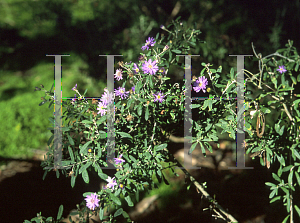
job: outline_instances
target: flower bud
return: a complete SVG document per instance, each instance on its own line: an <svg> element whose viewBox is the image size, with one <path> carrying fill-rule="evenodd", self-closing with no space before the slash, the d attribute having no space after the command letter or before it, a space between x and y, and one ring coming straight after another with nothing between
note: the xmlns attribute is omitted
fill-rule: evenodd
<svg viewBox="0 0 300 223"><path fill-rule="evenodd" d="M34 91L40 91L41 89L37 87L36 86Z"/></svg>
<svg viewBox="0 0 300 223"><path fill-rule="evenodd" d="M41 85L41 88L45 88L44 87L41 83L40 87Z"/></svg>

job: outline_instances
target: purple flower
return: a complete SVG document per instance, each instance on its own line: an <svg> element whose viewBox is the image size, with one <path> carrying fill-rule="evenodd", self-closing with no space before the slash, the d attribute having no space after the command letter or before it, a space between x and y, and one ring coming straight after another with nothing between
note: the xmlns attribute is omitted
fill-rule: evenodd
<svg viewBox="0 0 300 223"><path fill-rule="evenodd" d="M151 62L153 61L150 58L149 61L145 61L145 62L142 67L143 70L145 74L151 73L149 74L154 75L158 70L159 69L157 65L156 66L156 61Z"/></svg>
<svg viewBox="0 0 300 223"><path fill-rule="evenodd" d="M146 58L142 55L138 57L138 60L143 62L145 59Z"/></svg>
<svg viewBox="0 0 300 223"><path fill-rule="evenodd" d="M281 65L283 66L279 66L279 69L276 70L279 71L281 74L286 72L287 70L286 71L285 66Z"/></svg>
<svg viewBox="0 0 300 223"><path fill-rule="evenodd" d="M88 195L87 196L85 199L87 203L86 205L89 209L93 210L96 208L94 207L99 207L99 204L100 200L99 200L97 195L95 192L94 194Z"/></svg>
<svg viewBox="0 0 300 223"><path fill-rule="evenodd" d="M139 72L139 68L134 62L134 68L133 66L134 73L138 73Z"/></svg>
<svg viewBox="0 0 300 223"><path fill-rule="evenodd" d="M165 29L165 26L164 25L160 25L160 26L161 29Z"/></svg>
<svg viewBox="0 0 300 223"><path fill-rule="evenodd" d="M122 100L123 99L127 99L125 98L128 97L129 91L125 92L125 88L121 87L119 87L116 91L115 89L116 96L120 96Z"/></svg>
<svg viewBox="0 0 300 223"><path fill-rule="evenodd" d="M164 96L160 91L159 93L157 92L156 94L152 94L155 96L154 102L159 101L160 103L164 101L165 94Z"/></svg>
<svg viewBox="0 0 300 223"><path fill-rule="evenodd" d="M134 93L135 91L135 86L134 86L131 88Z"/></svg>
<svg viewBox="0 0 300 223"><path fill-rule="evenodd" d="M114 73L114 77L118 80L116 81L119 81L123 79L122 76L122 70L121 69L117 69L115 75Z"/></svg>
<svg viewBox="0 0 300 223"><path fill-rule="evenodd" d="M107 106L101 102L99 102L97 109L98 110L100 111L96 114L102 113L101 114L101 116L105 115L106 111L106 109L105 109Z"/></svg>
<svg viewBox="0 0 300 223"><path fill-rule="evenodd" d="M201 89L205 94L206 87L208 83L207 79L203 76L202 76L198 78L194 84L194 88L193 86L194 91L196 91L198 93Z"/></svg>
<svg viewBox="0 0 300 223"><path fill-rule="evenodd" d="M166 71L165 70L163 67L161 68L160 68L158 72L162 74L163 75L164 75Z"/></svg>
<svg viewBox="0 0 300 223"><path fill-rule="evenodd" d="M123 190L124 189L124 185L123 184L119 184L119 187Z"/></svg>
<svg viewBox="0 0 300 223"><path fill-rule="evenodd" d="M146 43L144 47L143 45L141 49L144 51L145 49L149 50L149 45L152 46L154 46L155 42L156 43L154 38L152 37L150 38L149 36L147 41L146 39Z"/></svg>
<svg viewBox="0 0 300 223"><path fill-rule="evenodd" d="M106 179L107 183L108 181L107 188L113 189L116 184L117 186L116 180L114 180L115 177L112 178L108 176L108 179Z"/></svg>
<svg viewBox="0 0 300 223"><path fill-rule="evenodd" d="M101 103L102 101L103 105L107 106L109 103L113 102L114 97L113 94L114 93L109 93L107 89L105 89L105 91L101 98Z"/></svg>
<svg viewBox="0 0 300 223"><path fill-rule="evenodd" d="M75 84L75 85L72 89L74 92L77 88L77 84Z"/></svg>
<svg viewBox="0 0 300 223"><path fill-rule="evenodd" d="M120 163L124 162L126 161L122 159L122 153L118 158L114 158L116 164L122 164Z"/></svg>

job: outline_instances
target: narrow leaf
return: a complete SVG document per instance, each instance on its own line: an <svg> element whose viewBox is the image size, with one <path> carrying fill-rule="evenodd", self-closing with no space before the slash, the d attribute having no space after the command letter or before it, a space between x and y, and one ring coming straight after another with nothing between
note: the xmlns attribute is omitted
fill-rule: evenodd
<svg viewBox="0 0 300 223"><path fill-rule="evenodd" d="M123 208L118 209L114 214L114 217L116 217L122 214L123 212Z"/></svg>
<svg viewBox="0 0 300 223"><path fill-rule="evenodd" d="M87 170L84 170L82 173L82 175L84 182L88 184L89 182L89 176Z"/></svg>
<svg viewBox="0 0 300 223"><path fill-rule="evenodd" d="M63 205L60 205L57 216L57 220L60 220L62 216L63 212Z"/></svg>

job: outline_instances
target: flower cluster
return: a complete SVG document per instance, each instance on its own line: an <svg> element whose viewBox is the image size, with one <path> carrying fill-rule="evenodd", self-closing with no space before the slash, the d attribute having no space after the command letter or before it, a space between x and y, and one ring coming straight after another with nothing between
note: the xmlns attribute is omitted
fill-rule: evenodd
<svg viewBox="0 0 300 223"><path fill-rule="evenodd" d="M156 42L154 38L152 37L150 38L149 36L147 41L146 39L146 44L144 46L143 45L141 49L144 51L145 49L149 50L149 46L154 46L154 45Z"/></svg>

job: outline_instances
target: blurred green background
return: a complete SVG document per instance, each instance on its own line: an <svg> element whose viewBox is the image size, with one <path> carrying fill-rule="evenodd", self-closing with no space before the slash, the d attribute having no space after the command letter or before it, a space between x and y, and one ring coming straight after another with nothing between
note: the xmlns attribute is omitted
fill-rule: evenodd
<svg viewBox="0 0 300 223"><path fill-rule="evenodd" d="M193 53L202 55L193 59L192 75L198 75L201 68L201 62L211 63L216 67L222 65L225 73L229 72L231 67L236 67L236 57L229 57L230 54L253 54L251 47L251 41L255 45L256 51L266 55L274 52L279 48L283 48L288 39L294 40L294 47L299 48L300 7L299 0L293 1L268 0L264 1L233 0L229 1L219 0L184 0L180 1L168 0L150 0L146 1L134 0L83 0L39 0L31 1L8 0L0 2L0 115L1 119L0 132L0 157L31 157L33 149L45 149L51 133L46 128L50 126L48 118L53 115L53 110L48 110L48 105L38 106L44 93L40 92L33 92L36 86L44 85L46 90L50 90L54 80L54 58L45 54L70 54L70 57L62 57L62 75L63 97L73 97L74 93L71 89L77 82L80 93L88 87L87 97L100 97L106 84L106 58L97 55L124 55L115 59L116 65L119 60L128 61L137 61L141 48L148 36L155 36L157 32L163 32L158 28L161 24L166 25L178 16L190 26L195 26L203 32L199 37L207 43L199 43ZM169 74L175 82L183 79L183 70L171 68ZM258 71L257 65L249 57L245 62L245 68L254 72Z"/></svg>

